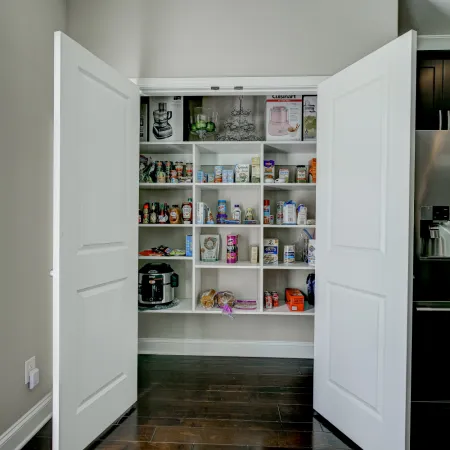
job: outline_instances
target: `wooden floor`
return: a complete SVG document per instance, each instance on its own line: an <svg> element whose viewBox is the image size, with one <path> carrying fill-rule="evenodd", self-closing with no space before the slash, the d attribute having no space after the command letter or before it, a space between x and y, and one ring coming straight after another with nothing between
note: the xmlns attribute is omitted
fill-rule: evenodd
<svg viewBox="0 0 450 450"><path fill-rule="evenodd" d="M199 450L220 449L229 450L286 448L336 450L356 448L342 436L338 436L327 429L313 414L312 403L313 360L252 358L173 356L143 356L139 356L139 398L134 410L117 420L116 426L109 430L92 445L90 449L119 450L182 449ZM29 450L51 450L51 426L49 422L24 449Z"/></svg>

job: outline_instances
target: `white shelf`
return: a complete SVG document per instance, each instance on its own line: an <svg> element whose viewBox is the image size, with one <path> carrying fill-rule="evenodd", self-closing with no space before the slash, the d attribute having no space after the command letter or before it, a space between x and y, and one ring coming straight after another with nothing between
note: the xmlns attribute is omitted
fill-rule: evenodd
<svg viewBox="0 0 450 450"><path fill-rule="evenodd" d="M265 190L312 190L316 188L316 183L267 183L263 184Z"/></svg>
<svg viewBox="0 0 450 450"><path fill-rule="evenodd" d="M264 264L263 267L264 269L281 270L304 270L315 271L315 267L311 266L304 262L297 262L297 261L293 263L284 263L280 262L277 264Z"/></svg>
<svg viewBox="0 0 450 450"><path fill-rule="evenodd" d="M186 299L182 298L184 299L180 299L179 298L180 302L178 305L171 308L166 309L148 310L139 310L140 315L141 314L149 314L172 313L192 313L192 299Z"/></svg>
<svg viewBox="0 0 450 450"><path fill-rule="evenodd" d="M316 141L265 141L264 144L264 153L284 153L307 154L312 154L316 153Z"/></svg>
<svg viewBox="0 0 450 450"><path fill-rule="evenodd" d="M143 154L192 154L193 148L192 143L180 142L165 142L167 143L159 142L140 142L140 153Z"/></svg>
<svg viewBox="0 0 450 450"><path fill-rule="evenodd" d="M168 261L172 260L173 261L175 260L192 261L193 257L179 256L145 256L139 255L138 258L140 260L164 261Z"/></svg>
<svg viewBox="0 0 450 450"><path fill-rule="evenodd" d="M234 141L199 141L194 143L201 154L246 154L253 153L258 154L260 152L262 141L244 141L240 142Z"/></svg>
<svg viewBox="0 0 450 450"><path fill-rule="evenodd" d="M290 311L287 305L288 304L283 304L278 307L270 309L264 309L263 313L269 315L289 315L293 316L297 315L310 316L314 316L315 312L314 308L311 308L307 310L303 311Z"/></svg>
<svg viewBox="0 0 450 450"><path fill-rule="evenodd" d="M193 224L172 224L168 223L170 224L139 224L139 228L177 228L175 227L184 228L188 228L193 226Z"/></svg>
<svg viewBox="0 0 450 450"><path fill-rule="evenodd" d="M139 183L139 188L142 189L165 189L163 190L172 189L192 189L193 185L193 183Z"/></svg>
<svg viewBox="0 0 450 450"><path fill-rule="evenodd" d="M216 228L220 227L221 228L259 228L262 226L259 224L195 224L196 229L197 228Z"/></svg>
<svg viewBox="0 0 450 450"><path fill-rule="evenodd" d="M195 187L199 187L202 189L213 189L232 188L236 189L241 188L253 187L253 188L262 186L261 185L261 183L195 183Z"/></svg>
<svg viewBox="0 0 450 450"><path fill-rule="evenodd" d="M260 269L260 263L255 264L251 264L249 261L245 261L241 262L241 261L231 264L225 262L227 261L207 262L198 261L194 264L196 268L211 268L218 269L216 268L230 269Z"/></svg>
<svg viewBox="0 0 450 450"><path fill-rule="evenodd" d="M263 227L266 228L283 228L287 229L291 228L300 229L315 229L316 227L316 225L278 225L274 224L272 225L268 224L264 224Z"/></svg>

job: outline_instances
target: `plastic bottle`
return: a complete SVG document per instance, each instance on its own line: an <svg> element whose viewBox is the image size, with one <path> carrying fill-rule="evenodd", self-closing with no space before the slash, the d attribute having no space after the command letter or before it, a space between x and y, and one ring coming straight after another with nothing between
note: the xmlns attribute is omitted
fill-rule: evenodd
<svg viewBox="0 0 450 450"><path fill-rule="evenodd" d="M193 214L193 209L192 198L188 198L188 202L183 202L182 207L182 219L184 224L192 224Z"/></svg>
<svg viewBox="0 0 450 450"><path fill-rule="evenodd" d="M235 204L232 213L232 219L235 220L239 221L240 224L241 222L241 211L239 205L240 204Z"/></svg>

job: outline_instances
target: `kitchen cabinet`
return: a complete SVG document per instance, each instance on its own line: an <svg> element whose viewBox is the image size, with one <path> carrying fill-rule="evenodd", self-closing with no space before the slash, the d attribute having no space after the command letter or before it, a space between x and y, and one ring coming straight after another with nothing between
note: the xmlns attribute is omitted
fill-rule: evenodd
<svg viewBox="0 0 450 450"><path fill-rule="evenodd" d="M423 51L418 53L417 66L416 118L416 129L421 130L430 130L449 129L450 99L450 54L446 52Z"/></svg>
<svg viewBox="0 0 450 450"><path fill-rule="evenodd" d="M198 307L198 294L213 282L221 288L233 283L241 287L244 298L258 298L258 309L244 314L275 316L290 314L284 309L264 311L262 299L264 289L271 283L295 283L313 269L299 262L291 266L266 267L262 262L252 266L245 255L235 268L223 262L204 263L198 258L199 235L206 230L225 236L228 231L243 232L247 241L261 244L264 237L277 233L282 244L292 239L293 228L260 225L243 227L195 225L184 227L138 227L137 208L147 189L155 196L189 196L212 205L221 197L232 200L236 195L256 208L261 221L263 200L268 197L273 203L287 195L305 199L317 221L317 292L315 309L298 315L299 320L315 320L314 408L365 450L404 450L407 437L408 347L408 335L411 268L409 263L412 210L411 179L414 126L413 83L415 76L416 33L411 31L328 79L317 77L281 78L236 78L184 80L139 79L133 84L59 31L55 39L54 257L53 286L54 385L53 400L54 449L77 450L85 447L137 399L137 275L139 246L152 245L160 233L178 243L188 230L193 234L194 257L174 260L184 271L186 280L177 314L216 314ZM267 95L291 93L318 93L318 143L311 142L211 142L139 143L139 95L211 95L211 85L217 95ZM250 156L275 157L285 165L302 164L313 155L318 157L317 185L203 185L195 182L190 186L138 186L139 151L158 157L192 159L194 168L245 160Z"/></svg>

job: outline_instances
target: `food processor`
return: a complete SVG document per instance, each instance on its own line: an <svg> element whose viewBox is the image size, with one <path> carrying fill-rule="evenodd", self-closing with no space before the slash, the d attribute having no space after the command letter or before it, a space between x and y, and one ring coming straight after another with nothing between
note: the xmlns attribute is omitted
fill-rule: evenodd
<svg viewBox="0 0 450 450"><path fill-rule="evenodd" d="M276 106L270 109L270 119L268 129L269 134L273 136L282 136L288 134L288 129L290 125L288 121L288 111L286 107L282 106Z"/></svg>
<svg viewBox="0 0 450 450"><path fill-rule="evenodd" d="M153 127L153 132L154 136L158 139L165 139L171 137L173 133L172 127L168 121L172 118L172 111L167 111L167 103L158 103L158 110L154 110L153 113L154 122Z"/></svg>

